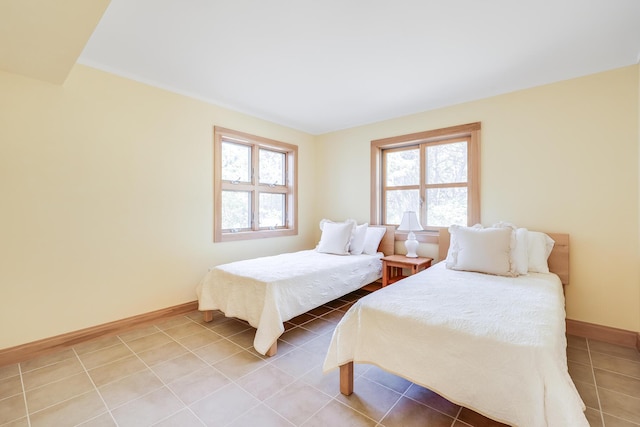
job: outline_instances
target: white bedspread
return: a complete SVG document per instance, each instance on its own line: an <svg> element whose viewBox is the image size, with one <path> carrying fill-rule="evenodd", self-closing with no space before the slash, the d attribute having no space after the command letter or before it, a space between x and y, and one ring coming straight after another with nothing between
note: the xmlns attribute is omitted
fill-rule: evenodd
<svg viewBox="0 0 640 427"><path fill-rule="evenodd" d="M433 267L362 298L348 311L335 330L324 365L325 372L351 361L371 363L432 390L454 402L502 422L521 427L553 426L558 427L589 426L583 412L584 405L568 373L566 358L565 315L562 287L557 275L533 273L515 278L447 270L441 262Z"/></svg>
<svg viewBox="0 0 640 427"><path fill-rule="evenodd" d="M226 316L239 318L248 321L250 325L257 329L254 344L255 349L262 354L266 353L271 346L284 331L283 322L372 282L381 277L382 265L380 259L384 254L368 255L353 255L343 256L319 253L314 250L303 251L240 261L218 266L210 270L197 287L200 311L220 309Z"/></svg>

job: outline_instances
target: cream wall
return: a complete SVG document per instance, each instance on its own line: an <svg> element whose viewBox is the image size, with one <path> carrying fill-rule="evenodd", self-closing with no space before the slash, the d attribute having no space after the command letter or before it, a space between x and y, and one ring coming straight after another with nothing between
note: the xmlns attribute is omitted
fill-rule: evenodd
<svg viewBox="0 0 640 427"><path fill-rule="evenodd" d="M362 222L369 220L370 200L370 140L478 121L482 122L481 141L481 217L485 226L504 219L535 230L571 233L571 283L566 289L568 318L640 332L639 211L639 101L638 90L639 72L638 65L418 114L324 135L317 137L320 170L317 191L320 209L316 221L323 217L339 219L352 216Z"/></svg>
<svg viewBox="0 0 640 427"><path fill-rule="evenodd" d="M196 300L194 288L209 266L239 259L312 247L315 236L315 144L312 136L277 125L76 64L63 87L11 74L0 72L0 326L0 349ZM299 145L299 235L285 238L212 244L212 131L214 124Z"/></svg>

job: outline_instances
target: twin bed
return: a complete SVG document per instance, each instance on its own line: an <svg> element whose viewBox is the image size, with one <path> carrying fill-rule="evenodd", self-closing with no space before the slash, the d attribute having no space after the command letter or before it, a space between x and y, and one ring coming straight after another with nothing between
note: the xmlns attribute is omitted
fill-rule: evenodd
<svg viewBox="0 0 640 427"><path fill-rule="evenodd" d="M336 328L324 364L325 372L340 367L340 391L347 396L353 392L353 362L369 363L430 389L456 403L510 425L527 427L550 426L564 427L589 426L583 412L585 407L568 373L566 357L565 317L562 282L568 283L568 235L550 234L556 244L548 262L551 270L560 274L531 272L515 277L501 276L447 268L445 260L424 271L362 298L347 312ZM447 256L448 236L441 236L440 249L442 260Z"/></svg>
<svg viewBox="0 0 640 427"><path fill-rule="evenodd" d="M347 294L379 279L382 274L381 256L393 254L395 236L394 227L381 227L386 229L380 241L377 251L372 254L338 255L309 250L229 263L212 268L197 287L199 310L204 312L205 321L212 320L212 310L220 310L228 317L235 317L246 321L256 329L254 347L259 353L271 356L277 353L277 339L284 331L284 322L328 302Z"/></svg>
<svg viewBox="0 0 640 427"><path fill-rule="evenodd" d="M444 229L439 240L440 262L431 268L363 297L350 308L335 329L323 367L325 372L340 368L340 391L347 396L353 392L353 363L369 363L430 389L452 401L507 424L524 427L555 426L559 427L588 426L584 413L584 405L568 373L566 355L565 319L563 285L569 280L569 239L567 234L549 234L555 243L544 257L543 269L503 275L486 274L459 267L469 255L493 263L489 250L471 245L472 251L456 253L457 259L450 266L449 233ZM253 347L262 354L273 355L277 349L277 339L284 331L283 322L372 282L381 276L381 256L394 253L394 227L388 227L376 255L339 256L307 251L228 264L212 269L198 287L200 310L210 314L210 310L219 309L227 315L243 319L257 329Z"/></svg>

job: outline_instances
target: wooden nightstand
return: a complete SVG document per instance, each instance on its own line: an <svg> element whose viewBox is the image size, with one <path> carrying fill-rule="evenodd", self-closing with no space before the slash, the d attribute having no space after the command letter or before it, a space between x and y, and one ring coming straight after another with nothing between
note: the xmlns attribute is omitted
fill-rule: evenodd
<svg viewBox="0 0 640 427"><path fill-rule="evenodd" d="M406 277L402 273L402 269L409 269L411 275L416 273L431 266L433 259L425 257L409 258L403 255L392 255L381 258L383 265L382 288Z"/></svg>

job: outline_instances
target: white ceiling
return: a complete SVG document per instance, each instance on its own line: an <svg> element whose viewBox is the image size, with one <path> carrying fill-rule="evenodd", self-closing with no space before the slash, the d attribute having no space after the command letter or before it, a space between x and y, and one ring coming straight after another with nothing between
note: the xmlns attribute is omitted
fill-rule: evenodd
<svg viewBox="0 0 640 427"><path fill-rule="evenodd" d="M320 134L638 63L640 50L640 0L632 0L268 0L112 0L78 62L314 134Z"/></svg>

